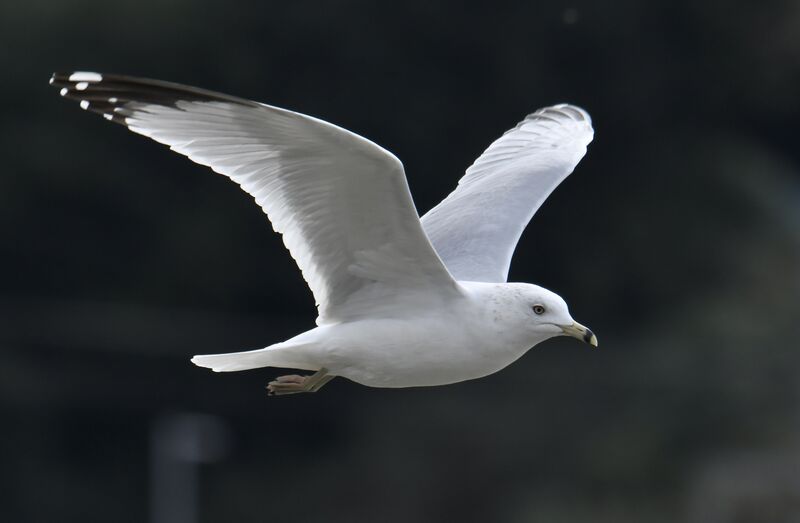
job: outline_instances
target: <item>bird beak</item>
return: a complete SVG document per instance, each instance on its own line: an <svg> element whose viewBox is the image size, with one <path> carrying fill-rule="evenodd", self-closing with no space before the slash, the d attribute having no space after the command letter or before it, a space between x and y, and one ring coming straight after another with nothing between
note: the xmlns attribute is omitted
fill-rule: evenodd
<svg viewBox="0 0 800 523"><path fill-rule="evenodd" d="M594 347L598 346L598 339L590 329L574 321L570 326L560 326L560 327L565 335L570 336L583 341Z"/></svg>

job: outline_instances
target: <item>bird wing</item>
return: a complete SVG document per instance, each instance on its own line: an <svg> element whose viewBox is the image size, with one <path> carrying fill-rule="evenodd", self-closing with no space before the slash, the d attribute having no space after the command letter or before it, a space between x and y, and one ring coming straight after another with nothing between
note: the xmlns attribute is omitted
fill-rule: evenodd
<svg viewBox="0 0 800 523"><path fill-rule="evenodd" d="M315 298L319 314L318 323L339 321L367 311L369 300L360 300L354 297L384 292L396 296L402 290L418 289L431 294L451 295L460 291L423 232L407 183L401 161L374 143L344 129L312 117L236 97L167 82L116 75L80 72L54 75L50 84L60 88L63 97L79 100L82 108L104 115L106 119L167 145L173 150L234 180L262 207L298 265Z"/></svg>
<svg viewBox="0 0 800 523"><path fill-rule="evenodd" d="M585 153L593 135L590 116L583 110L574 106L563 104L541 109L530 115L490 145L468 169L455 190L422 218L423 227L434 247L455 279L467 281L506 282L513 251L524 229L536 211L553 190L569 175Z"/></svg>

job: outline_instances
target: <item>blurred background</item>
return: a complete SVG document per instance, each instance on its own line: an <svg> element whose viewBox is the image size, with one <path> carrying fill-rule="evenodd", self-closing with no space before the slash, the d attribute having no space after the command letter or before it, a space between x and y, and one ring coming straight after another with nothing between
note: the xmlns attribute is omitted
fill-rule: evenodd
<svg viewBox="0 0 800 523"><path fill-rule="evenodd" d="M478 4L440 1L367 2L165 0L32 0L0 3L0 232L0 499L4 521L27 522L456 522L627 522L780 523L800 520L800 70L800 2L643 1L540 1ZM230 181L63 100L46 84L52 71L121 72L201 86L312 114L370 138L402 158L421 214L450 192L465 169L491 141L537 107L565 101L588 109L597 133L586 157L537 214L519 243L510 280L536 282L565 296L575 317L599 334L599 351L565 338L546 342L501 373L474 382L429 389L379 390L336 379L317 394L267 399L264 387L279 369L217 375L189 364L190 355L260 348L313 326L314 299L260 209Z"/></svg>

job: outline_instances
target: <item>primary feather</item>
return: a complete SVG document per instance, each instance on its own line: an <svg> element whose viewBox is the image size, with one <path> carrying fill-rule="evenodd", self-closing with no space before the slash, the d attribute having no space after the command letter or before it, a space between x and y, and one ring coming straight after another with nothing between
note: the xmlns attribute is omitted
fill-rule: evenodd
<svg viewBox="0 0 800 523"><path fill-rule="evenodd" d="M432 294L457 294L456 285L424 234L407 185L402 163L385 149L347 130L306 115L223 94L166 82L124 76L90 73L55 74L51 81L65 97L80 100L83 108L101 114L139 134L145 135L237 182L263 208L303 273L317 301L320 323L339 321L373 312L372 306L364 311L362 294L372 298L419 290Z"/></svg>

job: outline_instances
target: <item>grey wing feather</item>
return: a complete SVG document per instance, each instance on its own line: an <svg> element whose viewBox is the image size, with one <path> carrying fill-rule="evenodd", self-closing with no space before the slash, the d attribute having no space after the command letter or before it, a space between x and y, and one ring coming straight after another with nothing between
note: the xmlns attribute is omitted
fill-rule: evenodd
<svg viewBox="0 0 800 523"><path fill-rule="evenodd" d="M369 313L362 295L383 296L388 302L407 291L444 298L461 293L423 232L399 159L381 147L347 130L306 115L215 92L161 81L95 73L56 74L51 81L65 98L78 100L84 109L104 115L106 119L159 142L235 181L262 207L299 266L317 301L320 323L333 322Z"/></svg>
<svg viewBox="0 0 800 523"><path fill-rule="evenodd" d="M584 110L572 105L561 104L541 109L530 115L490 145L486 150L467 170L454 191L422 218L424 230L453 277L465 281L506 282L514 249L523 231L534 214L547 197L571 172L584 155L593 135L590 116Z"/></svg>

